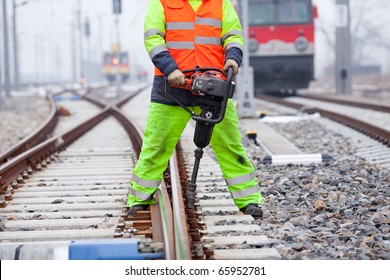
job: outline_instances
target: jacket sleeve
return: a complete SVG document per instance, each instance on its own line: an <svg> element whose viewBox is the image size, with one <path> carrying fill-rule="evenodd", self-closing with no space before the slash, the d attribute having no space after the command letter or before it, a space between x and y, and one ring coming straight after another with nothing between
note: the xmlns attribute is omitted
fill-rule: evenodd
<svg viewBox="0 0 390 280"><path fill-rule="evenodd" d="M147 51L154 65L166 76L174 70L179 68L173 58L168 51L165 40L165 19L163 7L160 0L150 0L150 2L146 14L144 22L144 44Z"/></svg>
<svg viewBox="0 0 390 280"><path fill-rule="evenodd" d="M238 16L230 0L223 0L223 4L222 8L223 10L222 25L222 30L221 34L222 38L223 46L225 54L225 61L228 59L233 59L240 65L242 61L244 42L242 27Z"/></svg>

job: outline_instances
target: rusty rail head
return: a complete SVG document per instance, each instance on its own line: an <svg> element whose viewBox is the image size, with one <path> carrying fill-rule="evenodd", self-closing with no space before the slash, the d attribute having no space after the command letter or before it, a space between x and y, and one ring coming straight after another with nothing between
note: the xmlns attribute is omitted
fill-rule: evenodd
<svg viewBox="0 0 390 280"><path fill-rule="evenodd" d="M110 107L106 107L105 109L76 127L58 136L49 139L28 150L17 156L0 167L0 191L2 191L20 175L30 167L37 168L37 165L51 155L67 146L85 133L108 116L110 113Z"/></svg>
<svg viewBox="0 0 390 280"><path fill-rule="evenodd" d="M153 226L153 240L158 242L162 242L166 245L164 246L165 258L167 260L176 260L175 248L177 244L175 241L174 230L174 226L172 209L166 185L162 180L161 188L157 189L155 196L157 201L156 205L151 205L151 215Z"/></svg>
<svg viewBox="0 0 390 280"><path fill-rule="evenodd" d="M177 153L175 150L169 162L170 170L170 176L172 192L172 208L174 223L174 233L176 245L176 259L181 260L187 260L192 259L191 245L191 241L189 235L189 229L187 223L186 211L183 200L184 196L181 183L179 166L177 158Z"/></svg>
<svg viewBox="0 0 390 280"><path fill-rule="evenodd" d="M390 146L390 135L389 131L362 121L346 116L338 113L332 112L318 108L314 108L314 110L321 114L321 115L350 127L359 131L371 137L385 145Z"/></svg>
<svg viewBox="0 0 390 280"><path fill-rule="evenodd" d="M48 94L47 97L51 108L50 113L47 119L40 126L21 141L4 152L4 153L0 154L0 164L4 163L15 157L25 151L47 139L47 135L49 135L54 129L58 121L58 117L56 105L52 94Z"/></svg>
<svg viewBox="0 0 390 280"><path fill-rule="evenodd" d="M347 100L339 98L338 97L340 96L331 96L306 93L308 94L301 94L301 93L296 96L300 97L310 99L325 101L330 102L352 106L362 108L389 113L390 113L390 106L384 104L374 103L370 103L359 101L351 100Z"/></svg>

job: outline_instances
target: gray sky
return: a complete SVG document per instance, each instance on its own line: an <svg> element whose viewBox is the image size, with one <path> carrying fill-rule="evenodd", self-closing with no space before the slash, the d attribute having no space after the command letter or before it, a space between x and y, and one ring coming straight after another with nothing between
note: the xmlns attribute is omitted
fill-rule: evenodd
<svg viewBox="0 0 390 280"><path fill-rule="evenodd" d="M78 0L31 0L28 4L18 9L20 51L21 61L27 63L22 71L26 73L33 73L37 67L37 62L48 72L59 65L63 65L59 72L63 78L70 77L71 73L72 50L72 24L76 15ZM83 24L87 17L91 24L91 35L89 39L84 39L84 56L100 62L101 50L108 50L111 44L116 42L116 35L114 22L115 18L112 12L112 0L81 0L81 16ZM130 61L131 65L146 64L147 69L152 67L143 46L143 18L148 1L142 0L123 1L123 12L119 17L120 41L122 48L130 52ZM36 59L37 49L42 53Z"/></svg>
<svg viewBox="0 0 390 280"><path fill-rule="evenodd" d="M72 45L72 24L77 6L78 0L30 0L28 4L18 7L18 22L21 71L22 76L33 76L37 69L42 72L54 72L58 74L64 79L71 77ZM143 20L148 0L123 0L123 12L120 16L120 42L123 48L129 52L131 65L136 67L140 65L151 71L152 65L143 46ZM100 49L107 50L112 42L116 42L114 19L112 12L112 0L81 0L82 8L82 22L87 16L91 23L91 36L89 41L84 41L84 49L86 54L96 61L100 60ZM329 48L323 34L316 32L316 68L317 76L321 75L324 66L335 58ZM318 6L319 16L317 23L330 28L335 20L335 0L312 0ZM378 56L373 56L372 63L379 62L384 68L389 70L390 54L377 50ZM390 23L387 17L389 9L378 12L377 18L387 21L387 27ZM389 2L388 0L370 0L370 1ZM17 0L18 4L24 0ZM7 14L11 14L10 7ZM351 0L355 1L367 1L365 0Z"/></svg>

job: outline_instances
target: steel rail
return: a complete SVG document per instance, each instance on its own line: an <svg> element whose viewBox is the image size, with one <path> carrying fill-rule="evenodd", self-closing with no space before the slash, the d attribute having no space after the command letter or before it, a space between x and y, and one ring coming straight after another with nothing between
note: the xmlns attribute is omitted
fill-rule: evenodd
<svg viewBox="0 0 390 280"><path fill-rule="evenodd" d="M325 110L318 108L314 109L321 114L321 115L338 122L348 126L357 130L390 147L390 135L389 131L379 127L370 124L350 117L337 113Z"/></svg>
<svg viewBox="0 0 390 280"><path fill-rule="evenodd" d="M160 188L157 191L156 200L157 204L151 206L151 213L153 228L153 241L158 242L164 242L165 260L176 260L176 252L175 248L177 245L175 242L175 237L172 233L174 228L172 208L165 183L163 181Z"/></svg>
<svg viewBox="0 0 390 280"><path fill-rule="evenodd" d="M354 100L349 100L336 97L326 96L320 95L322 96L311 94L298 94L297 97L301 97L303 98L317 100L330 102L340 104L356 107L378 111L380 111L388 113L390 112L390 106L384 105L385 104L373 103L367 103Z"/></svg>
<svg viewBox="0 0 390 280"><path fill-rule="evenodd" d="M388 146L390 145L390 132L384 129L365 122L360 121L353 118L326 110L315 107L310 107L311 111L320 113L321 115L330 119L348 126L361 132L367 135ZM287 101L283 99L275 97L264 95L257 95L257 98L290 107L297 109L302 109L306 107L305 105Z"/></svg>
<svg viewBox="0 0 390 280"><path fill-rule="evenodd" d="M184 203L184 195L182 191L177 154L175 150L169 162L170 170L170 176L172 192L172 209L173 213L174 233L176 244L176 252L175 252L177 260L187 260L192 259L191 246L191 241L189 237L189 233Z"/></svg>
<svg viewBox="0 0 390 280"><path fill-rule="evenodd" d="M76 127L58 136L53 137L42 143L21 154L0 168L0 190L4 191L6 187L19 178L21 174L28 171L31 175L33 169L40 170L40 165L41 161L50 160L50 155L64 149L81 136L109 116L113 115L124 127L131 140L138 155L141 149L142 143L142 137L139 129L128 120L118 107L113 105L106 106L97 114ZM174 237L172 234L173 230L172 211L166 187L163 182L161 189L159 189L157 197L157 204L151 207L151 213L153 237L157 242L162 241L165 245L165 259L175 259L175 250ZM120 101L124 104L124 100L128 101L138 93L128 96ZM95 98L96 103L105 104ZM22 179L18 182L22 183ZM118 228L122 227L118 225Z"/></svg>

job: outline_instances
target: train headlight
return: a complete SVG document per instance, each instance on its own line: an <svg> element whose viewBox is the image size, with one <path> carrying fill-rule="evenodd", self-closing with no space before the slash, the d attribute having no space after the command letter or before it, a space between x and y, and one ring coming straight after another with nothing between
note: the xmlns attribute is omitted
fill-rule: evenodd
<svg viewBox="0 0 390 280"><path fill-rule="evenodd" d="M256 40L252 39L250 39L249 42L248 48L250 53L258 52L257 51L259 47L259 43Z"/></svg>
<svg viewBox="0 0 390 280"><path fill-rule="evenodd" d="M117 58L113 58L112 61L113 66L114 65L118 65L119 63L119 59Z"/></svg>
<svg viewBox="0 0 390 280"><path fill-rule="evenodd" d="M299 37L295 42L295 47L297 51L302 52L306 51L308 48L308 42L306 38L304 37Z"/></svg>

